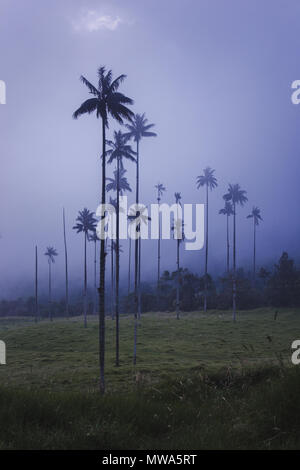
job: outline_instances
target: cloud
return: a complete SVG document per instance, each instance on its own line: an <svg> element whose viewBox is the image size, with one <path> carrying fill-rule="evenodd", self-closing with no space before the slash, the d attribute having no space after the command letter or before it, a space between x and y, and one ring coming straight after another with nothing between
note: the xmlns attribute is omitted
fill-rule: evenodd
<svg viewBox="0 0 300 470"><path fill-rule="evenodd" d="M93 10L89 10L82 14L78 20L72 21L73 26L74 30L78 31L82 31L93 32L100 30L107 30L114 31L118 28L120 24L124 23L124 20L118 16L105 15L100 13Z"/></svg>

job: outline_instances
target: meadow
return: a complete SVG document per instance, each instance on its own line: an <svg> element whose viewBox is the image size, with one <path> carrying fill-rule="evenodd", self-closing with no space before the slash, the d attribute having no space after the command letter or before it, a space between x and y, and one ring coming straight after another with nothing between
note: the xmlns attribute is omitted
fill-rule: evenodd
<svg viewBox="0 0 300 470"><path fill-rule="evenodd" d="M84 330L82 317L34 323L32 319L4 318L0 319L0 338L7 343L7 364L0 367L1 380L0 393L0 421L5 424L0 431L0 449L55 448L130 449L273 448L298 448L300 443L300 408L298 397L300 378L298 367L291 365L291 342L300 337L300 312L295 309L258 309L239 313L237 323L233 323L230 313L217 311L184 313L178 321L173 313L144 313L139 323L137 365L132 366L133 328L133 316L121 316L120 367L114 366L114 322L107 317L106 378L107 391L104 397L98 393L98 322L95 316L88 317L88 328Z"/></svg>

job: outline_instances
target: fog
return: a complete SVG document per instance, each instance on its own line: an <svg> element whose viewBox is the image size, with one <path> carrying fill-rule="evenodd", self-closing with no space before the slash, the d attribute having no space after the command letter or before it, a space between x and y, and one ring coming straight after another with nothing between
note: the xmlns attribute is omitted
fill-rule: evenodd
<svg viewBox="0 0 300 470"><path fill-rule="evenodd" d="M183 203L205 203L205 189L196 190L196 178L207 165L217 170L218 187L209 194L209 272L216 275L224 272L226 260L226 218L217 212L223 207L222 197L229 183L238 183L247 191L248 203L237 211L237 265L250 270L252 257L252 222L246 218L255 204L261 209L263 220L257 231L257 266L273 265L284 250L299 261L299 233L300 107L291 103L291 82L300 78L299 61L300 39L298 22L300 7L298 1L214 0L150 0L73 1L0 0L0 34L1 56L0 79L6 82L6 105L0 105L1 161L0 186L0 298L33 294L34 268L34 246L38 246L41 291L47 287L47 261L44 255L47 246L54 246L59 254L53 269L53 296L60 296L63 288L64 264L62 218L62 207L66 210L71 288L81 285L83 274L83 236L72 230L78 211L86 207L95 212L100 201L101 181L100 155L101 151L101 121L91 114L74 121L71 115L88 96L88 91L79 80L81 73L97 85L97 68L102 64L112 69L115 76L125 73L127 77L122 86L122 92L134 99L133 112L144 113L153 124L158 137L143 139L140 148L141 175L140 200L147 205L156 201L155 185L160 180L167 188L162 201L173 204L175 191L181 192ZM144 241L142 255L142 279L155 281L156 276L157 250L155 241ZM161 269L176 270L176 241L162 241ZM181 250L182 265L203 274L204 250L197 252ZM121 256L121 282L127 282L128 258L128 242L121 242L124 252ZM133 193L128 195L130 204L134 202L135 164L126 162L127 174ZM92 283L93 243L89 247L89 283ZM120 126L110 119L109 139ZM108 176L112 175L115 165L109 165Z"/></svg>

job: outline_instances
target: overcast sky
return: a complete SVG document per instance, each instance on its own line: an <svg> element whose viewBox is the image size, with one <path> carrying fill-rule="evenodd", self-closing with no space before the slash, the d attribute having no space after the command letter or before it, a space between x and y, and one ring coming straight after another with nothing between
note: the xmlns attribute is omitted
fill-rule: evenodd
<svg viewBox="0 0 300 470"><path fill-rule="evenodd" d="M246 218L254 204L260 206L264 220L258 230L258 265L274 263L284 249L299 261L299 234L300 107L291 103L291 83L300 77L299 1L295 0L226 0L113 0L109 1L53 0L0 0L0 77L7 85L7 105L0 105L1 161L0 186L0 298L33 292L34 245L39 247L41 284L46 286L47 264L43 254L47 245L54 245L60 253L54 268L54 290L59 297L63 270L62 206L67 216L71 284L76 285L82 280L83 238L72 230L78 210L85 208L96 210L101 189L100 176L101 125L94 115L72 120L72 113L89 95L79 79L81 73L95 84L97 68L102 64L112 69L115 76L124 73L128 76L121 90L135 100L133 111L145 114L156 126L157 138L145 139L141 144L141 199L146 205L154 201L154 186L158 180L167 186L164 202L174 202L174 191L181 191L183 203L204 202L205 191L196 189L195 179L207 165L215 168L219 186L210 195L210 222L209 271L221 272L225 266L225 217L218 215L228 183L239 183L248 193L249 203L238 211L237 230L238 264L250 268L252 252L252 224ZM156 275L156 243L145 240L143 247L143 279L154 279ZM176 245L173 240L162 244L162 269L176 270ZM197 252L182 252L183 265L203 273L204 250ZM123 281L127 276L127 246L125 242L121 262ZM134 189L134 164L128 163L128 179ZM118 126L110 121L109 138Z"/></svg>

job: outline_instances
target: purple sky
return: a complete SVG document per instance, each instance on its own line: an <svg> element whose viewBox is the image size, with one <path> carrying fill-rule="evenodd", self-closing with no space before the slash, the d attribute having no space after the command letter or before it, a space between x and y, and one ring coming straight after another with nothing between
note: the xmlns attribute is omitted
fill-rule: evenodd
<svg viewBox="0 0 300 470"><path fill-rule="evenodd" d="M207 166L215 167L220 186L211 194L210 222L209 271L222 270L225 265L225 218L218 215L228 183L239 183L248 192L249 204L238 212L238 264L250 267L252 251L252 224L246 217L254 204L260 206L264 220L258 232L258 265L275 261L284 249L299 260L299 231L300 107L291 104L291 83L300 77L299 1L294 0L244 0L145 0L77 1L0 0L0 34L1 56L0 78L7 85L7 105L0 105L1 150L0 197L0 297L21 295L32 290L34 244L39 246L41 283L46 286L47 266L43 254L47 245L54 245L60 254L54 269L54 288L58 291L63 271L62 206L67 213L71 284L76 285L82 278L83 239L71 230L78 210L84 207L95 210L99 201L101 126L94 116L86 116L74 122L72 113L88 95L78 78L82 74L95 83L97 66L106 65L116 74L128 74L122 90L135 100L134 112L146 112L149 121L156 124L157 138L144 140L141 145L141 200L148 205L155 198L154 186L159 179L167 188L164 202L174 202L174 191L181 191L184 203L204 202L204 192L196 189L195 178ZM156 278L156 243L145 241L143 272L144 278ZM175 269L176 243L169 241L162 244L162 269ZM183 264L198 272L203 272L204 249L200 253L182 252ZM124 279L127 269L127 248L124 243L122 274ZM128 163L128 179L134 187L134 165ZM118 126L111 122L109 136Z"/></svg>

